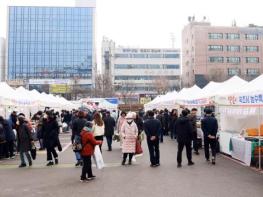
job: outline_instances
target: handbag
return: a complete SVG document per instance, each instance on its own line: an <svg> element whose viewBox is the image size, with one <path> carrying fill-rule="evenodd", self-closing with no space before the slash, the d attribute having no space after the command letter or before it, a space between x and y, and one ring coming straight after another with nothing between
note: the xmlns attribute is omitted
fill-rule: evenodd
<svg viewBox="0 0 263 197"><path fill-rule="evenodd" d="M143 152L142 147L139 140L136 140L136 149L135 153L136 155L144 153Z"/></svg>
<svg viewBox="0 0 263 197"><path fill-rule="evenodd" d="M105 167L105 166L102 155L100 149L98 145L96 145L95 148L93 156L97 169L101 169Z"/></svg>
<svg viewBox="0 0 263 197"><path fill-rule="evenodd" d="M35 144L32 144L30 151L31 156L34 161L36 158L37 153Z"/></svg>
<svg viewBox="0 0 263 197"><path fill-rule="evenodd" d="M117 133L115 133L113 137L113 141L120 142L120 135Z"/></svg>

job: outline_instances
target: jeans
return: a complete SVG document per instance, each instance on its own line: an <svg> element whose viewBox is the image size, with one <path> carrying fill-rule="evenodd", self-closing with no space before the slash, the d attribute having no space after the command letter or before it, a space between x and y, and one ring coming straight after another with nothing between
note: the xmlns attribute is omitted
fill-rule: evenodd
<svg viewBox="0 0 263 197"><path fill-rule="evenodd" d="M150 157L150 161L152 165L155 165L160 163L159 159L160 160L159 144L159 139L157 138L156 140L152 141L149 139L147 139L147 141Z"/></svg>
<svg viewBox="0 0 263 197"><path fill-rule="evenodd" d="M54 158L58 158L58 155L54 147L52 148L47 148L47 161L52 161L52 154Z"/></svg>
<svg viewBox="0 0 263 197"><path fill-rule="evenodd" d="M182 163L182 152L185 145L186 147L186 153L188 161L188 162L192 162L192 154L191 141L189 142L184 143L182 142L178 142L178 148L177 159L177 163L180 164Z"/></svg>
<svg viewBox="0 0 263 197"><path fill-rule="evenodd" d="M95 139L101 141L103 141L103 136L95 136ZM103 144L99 145L101 151L102 153L102 145Z"/></svg>
<svg viewBox="0 0 263 197"><path fill-rule="evenodd" d="M21 164L26 164L25 160L24 155L25 154L29 163L32 163L32 160L30 155L29 152L21 152L20 150L20 154Z"/></svg>
<svg viewBox="0 0 263 197"><path fill-rule="evenodd" d="M83 179L87 178L87 175L88 173L88 177L92 177L93 176L92 169L91 156L82 156L83 160L83 165L82 170L81 179Z"/></svg>
<svg viewBox="0 0 263 197"><path fill-rule="evenodd" d="M80 152L75 152L75 156L77 161L81 161L82 159Z"/></svg>
<svg viewBox="0 0 263 197"><path fill-rule="evenodd" d="M112 150L112 136L106 136L108 148L108 150Z"/></svg>
<svg viewBox="0 0 263 197"><path fill-rule="evenodd" d="M209 150L209 146L210 146L212 154L212 156L215 160L216 154L216 139L209 139L208 137L204 137L204 142L205 156L207 160L209 159L210 155Z"/></svg>

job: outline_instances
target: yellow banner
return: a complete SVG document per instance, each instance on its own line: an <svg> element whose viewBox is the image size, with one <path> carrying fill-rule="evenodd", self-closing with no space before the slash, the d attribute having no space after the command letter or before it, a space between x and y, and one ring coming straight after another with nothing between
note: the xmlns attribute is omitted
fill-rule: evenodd
<svg viewBox="0 0 263 197"><path fill-rule="evenodd" d="M69 93L71 90L69 85L65 84L50 84L50 93Z"/></svg>
<svg viewBox="0 0 263 197"><path fill-rule="evenodd" d="M146 104L151 101L151 98L149 97L141 97L140 100L140 104Z"/></svg>

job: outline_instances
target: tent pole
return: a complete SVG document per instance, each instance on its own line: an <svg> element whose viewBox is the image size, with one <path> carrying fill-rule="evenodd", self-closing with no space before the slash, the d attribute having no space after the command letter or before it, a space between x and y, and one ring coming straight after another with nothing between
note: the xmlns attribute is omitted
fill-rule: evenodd
<svg viewBox="0 0 263 197"><path fill-rule="evenodd" d="M260 128L261 130L260 123L261 125L260 116L261 112L261 108L259 105L258 116L258 124L259 130L258 134L259 136L258 140L259 146L259 170L261 170L261 132Z"/></svg>

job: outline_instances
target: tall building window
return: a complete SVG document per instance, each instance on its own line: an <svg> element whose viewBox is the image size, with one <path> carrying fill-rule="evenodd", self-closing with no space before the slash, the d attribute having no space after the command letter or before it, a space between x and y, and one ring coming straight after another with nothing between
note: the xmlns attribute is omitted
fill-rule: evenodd
<svg viewBox="0 0 263 197"><path fill-rule="evenodd" d="M219 57L215 56L213 57L209 57L209 62L214 63L224 63L224 57Z"/></svg>
<svg viewBox="0 0 263 197"><path fill-rule="evenodd" d="M239 64L240 62L240 57L227 57L226 60L227 58L227 63L232 63Z"/></svg>
<svg viewBox="0 0 263 197"><path fill-rule="evenodd" d="M211 51L223 51L223 45L208 45L208 50Z"/></svg>
<svg viewBox="0 0 263 197"><path fill-rule="evenodd" d="M246 57L245 60L246 58L246 63L259 63L259 58L257 57Z"/></svg>
<svg viewBox="0 0 263 197"><path fill-rule="evenodd" d="M253 68L248 68L247 71L247 75L250 76L258 76L259 74L259 69Z"/></svg>
<svg viewBox="0 0 263 197"><path fill-rule="evenodd" d="M229 45L227 46L226 47L226 51L236 52L240 52L240 46L236 45Z"/></svg>
<svg viewBox="0 0 263 197"><path fill-rule="evenodd" d="M236 33L226 33L226 39L235 40L241 39L240 38L240 34Z"/></svg>
<svg viewBox="0 0 263 197"><path fill-rule="evenodd" d="M259 46L245 46L244 49L244 51L249 52L258 52L259 50Z"/></svg>
<svg viewBox="0 0 263 197"><path fill-rule="evenodd" d="M209 39L223 39L223 33L209 33L208 35Z"/></svg>
<svg viewBox="0 0 263 197"><path fill-rule="evenodd" d="M228 75L230 76L239 75L240 73L240 69L238 68L228 68Z"/></svg>
<svg viewBox="0 0 263 197"><path fill-rule="evenodd" d="M248 40L258 40L259 39L259 35L257 34L245 34L245 39Z"/></svg>

